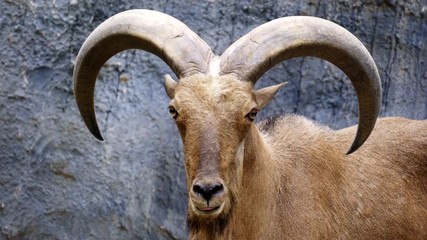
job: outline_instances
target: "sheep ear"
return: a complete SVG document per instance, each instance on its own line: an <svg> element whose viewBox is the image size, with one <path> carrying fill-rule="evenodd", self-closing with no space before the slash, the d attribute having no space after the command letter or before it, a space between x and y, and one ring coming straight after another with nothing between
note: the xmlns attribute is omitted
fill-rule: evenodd
<svg viewBox="0 0 427 240"><path fill-rule="evenodd" d="M178 83L174 80L172 78L169 74L166 74L164 78L164 85L167 95L172 99L174 98L175 94L175 90Z"/></svg>
<svg viewBox="0 0 427 240"><path fill-rule="evenodd" d="M255 99L259 109L261 109L271 101L272 99L276 94L280 88L287 84L287 82L283 82L285 83L282 83L264 88L254 91Z"/></svg>

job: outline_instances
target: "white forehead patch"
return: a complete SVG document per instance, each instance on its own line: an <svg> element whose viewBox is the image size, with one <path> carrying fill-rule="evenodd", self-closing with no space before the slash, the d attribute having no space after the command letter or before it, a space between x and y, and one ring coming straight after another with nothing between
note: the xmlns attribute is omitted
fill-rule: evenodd
<svg viewBox="0 0 427 240"><path fill-rule="evenodd" d="M212 76L216 77L219 76L220 68L220 60L219 56L216 56L210 61L209 66L209 75Z"/></svg>
<svg viewBox="0 0 427 240"><path fill-rule="evenodd" d="M218 78L214 77L210 82L210 84L208 86L208 92L213 96L215 96L222 91L223 87L221 84L220 80Z"/></svg>

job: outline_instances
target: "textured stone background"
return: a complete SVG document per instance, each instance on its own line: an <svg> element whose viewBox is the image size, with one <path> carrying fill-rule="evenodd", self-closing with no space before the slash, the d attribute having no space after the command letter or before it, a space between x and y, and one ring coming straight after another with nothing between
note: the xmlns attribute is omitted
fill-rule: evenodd
<svg viewBox="0 0 427 240"><path fill-rule="evenodd" d="M376 60L381 75L384 95L381 116L397 115L420 119L427 119L427 4L425 0L397 1L393 0L291 1L248 1L212 0L208 1L178 0L139 1L133 0L105 1L85 0L0 0L0 240L7 239L185 239L186 193L185 174L182 162L182 147L177 130L166 109L168 101L162 85L163 74L172 72L158 58L144 52L129 50L114 56L100 72L96 93L98 118L106 141L100 142L90 135L79 116L72 92L72 78L73 62L86 36L105 19L120 11L136 8L154 9L173 15L188 25L211 45L216 53L220 54L236 39L259 24L279 17L293 15L311 15L326 18L342 25L361 39ZM263 77L262 86L284 81L290 82L264 112L264 115L287 111L299 113L335 128L348 126L357 122L357 107L356 98L348 79L337 68L326 62L311 58L299 58L282 63L271 70Z"/></svg>

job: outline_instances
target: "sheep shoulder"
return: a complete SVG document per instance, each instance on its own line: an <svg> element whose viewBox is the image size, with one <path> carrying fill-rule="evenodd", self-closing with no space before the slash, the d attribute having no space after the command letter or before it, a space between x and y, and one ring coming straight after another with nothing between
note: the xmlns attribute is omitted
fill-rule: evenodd
<svg viewBox="0 0 427 240"><path fill-rule="evenodd" d="M379 119L373 132L364 145L352 155L344 155L355 135L356 126L335 131L300 116L286 115L259 122L258 127L273 155L271 164L274 172L278 173L276 179L276 214L270 214L276 217L275 222L290 236L299 236L307 239L337 237L391 239L412 236L427 236L426 232L416 232L427 228L427 209L424 205L427 201L427 121L398 118L387 118Z"/></svg>

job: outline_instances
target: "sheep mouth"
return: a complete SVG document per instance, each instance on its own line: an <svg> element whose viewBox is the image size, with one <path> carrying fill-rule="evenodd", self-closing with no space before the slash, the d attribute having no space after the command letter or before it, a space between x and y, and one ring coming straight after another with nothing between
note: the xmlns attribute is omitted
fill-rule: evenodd
<svg viewBox="0 0 427 240"><path fill-rule="evenodd" d="M224 206L224 203L214 207L204 206L195 206L193 203L192 206L193 210L195 214L201 217L209 217L209 218L218 216L223 210Z"/></svg>
<svg viewBox="0 0 427 240"><path fill-rule="evenodd" d="M196 207L197 209L198 210L202 212L207 212L205 213L213 212L219 209L221 207L219 206L215 207L201 207L203 208Z"/></svg>

